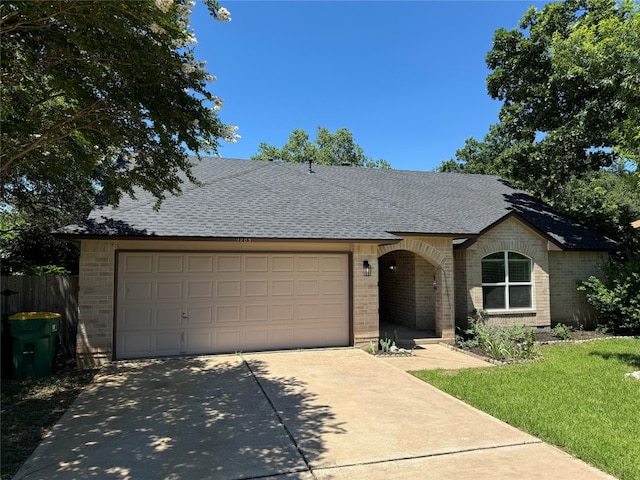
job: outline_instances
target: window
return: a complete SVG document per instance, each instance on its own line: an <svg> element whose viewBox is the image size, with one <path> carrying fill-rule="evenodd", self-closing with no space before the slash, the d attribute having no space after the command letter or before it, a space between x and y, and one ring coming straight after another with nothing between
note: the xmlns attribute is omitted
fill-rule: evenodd
<svg viewBox="0 0 640 480"><path fill-rule="evenodd" d="M495 253L482 258L483 309L501 309L505 310L514 309L532 308L532 286L531 277L532 263L530 258L515 252L504 251Z"/></svg>

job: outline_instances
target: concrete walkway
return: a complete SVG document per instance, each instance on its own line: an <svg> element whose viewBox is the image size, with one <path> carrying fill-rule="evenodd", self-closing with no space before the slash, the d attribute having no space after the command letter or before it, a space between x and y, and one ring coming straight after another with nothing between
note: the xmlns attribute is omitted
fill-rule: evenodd
<svg viewBox="0 0 640 480"><path fill-rule="evenodd" d="M412 360L411 369L433 366L435 346L428 346L423 357L382 359L354 349L318 350L188 358L126 363L117 363L104 369L29 459L15 478L20 479L244 479L257 478L290 479L385 479L394 478L465 479L597 479L612 478L529 435L483 413L405 373L398 361ZM465 364L472 358L439 345L453 355L443 362Z"/></svg>

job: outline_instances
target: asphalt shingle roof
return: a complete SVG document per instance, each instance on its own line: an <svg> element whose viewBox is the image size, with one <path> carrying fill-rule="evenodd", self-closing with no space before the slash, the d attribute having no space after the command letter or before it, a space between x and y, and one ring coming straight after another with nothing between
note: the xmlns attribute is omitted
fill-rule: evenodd
<svg viewBox="0 0 640 480"><path fill-rule="evenodd" d="M155 199L146 192L136 193L137 200L123 198L118 208L96 207L83 224L66 226L59 232L64 235L209 238L321 239L392 241L398 239L398 233L449 235L459 237L478 235L513 211L566 249L608 249L615 246L614 242L559 215L541 201L508 185L496 176L372 169L313 165L313 173L309 173L309 165L230 159L206 158L195 164L193 171L201 186L185 182L182 195L165 199L159 210L154 212Z"/></svg>

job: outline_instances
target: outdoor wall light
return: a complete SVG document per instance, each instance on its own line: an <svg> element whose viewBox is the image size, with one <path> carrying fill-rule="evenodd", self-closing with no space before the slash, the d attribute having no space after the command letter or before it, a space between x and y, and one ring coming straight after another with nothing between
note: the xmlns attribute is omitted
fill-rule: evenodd
<svg viewBox="0 0 640 480"><path fill-rule="evenodd" d="M371 276L371 270L372 270L371 266L368 261L369 260L364 260L363 263L363 275L369 277L367 276Z"/></svg>
<svg viewBox="0 0 640 480"><path fill-rule="evenodd" d="M397 264L395 260L391 260L389 267L390 270L395 273L397 270Z"/></svg>

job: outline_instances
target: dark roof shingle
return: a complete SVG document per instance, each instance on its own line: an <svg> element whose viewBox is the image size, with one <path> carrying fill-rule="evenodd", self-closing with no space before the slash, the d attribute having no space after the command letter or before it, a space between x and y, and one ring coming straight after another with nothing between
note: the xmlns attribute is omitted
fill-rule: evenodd
<svg viewBox="0 0 640 480"><path fill-rule="evenodd" d="M67 226L59 232L64 235L107 235L206 238L323 239L391 241L399 239L394 233L408 233L457 236L475 236L513 211L566 249L610 249L616 243L578 224L560 216L545 204L524 192L513 188L496 176L372 169L313 165L313 173L309 173L309 165L258 161L206 158L194 165L193 173L202 186L184 182L182 195L167 197L157 212L153 208L156 199L146 192L136 193L137 200L123 198L118 208L96 207L83 224Z"/></svg>

